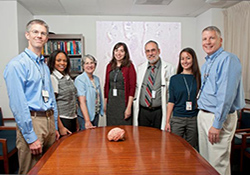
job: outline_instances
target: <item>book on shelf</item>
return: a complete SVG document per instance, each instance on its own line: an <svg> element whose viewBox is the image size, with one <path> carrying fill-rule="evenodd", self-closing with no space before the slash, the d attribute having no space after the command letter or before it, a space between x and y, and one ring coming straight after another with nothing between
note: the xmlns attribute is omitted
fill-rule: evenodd
<svg viewBox="0 0 250 175"><path fill-rule="evenodd" d="M71 72L82 72L83 71L82 68L81 62L81 58L70 58L71 70Z"/></svg>
<svg viewBox="0 0 250 175"><path fill-rule="evenodd" d="M49 40L45 45L43 49L43 53L46 55L48 55L52 53L54 51L58 49L62 50L68 54L73 55L80 55L82 52L81 48L82 46L81 42L76 40L63 41L53 40Z"/></svg>

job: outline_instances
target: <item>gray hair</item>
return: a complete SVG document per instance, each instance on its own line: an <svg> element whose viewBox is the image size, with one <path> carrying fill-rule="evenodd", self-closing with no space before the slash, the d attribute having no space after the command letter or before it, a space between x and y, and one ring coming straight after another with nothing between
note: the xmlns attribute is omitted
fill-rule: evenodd
<svg viewBox="0 0 250 175"><path fill-rule="evenodd" d="M146 45L150 43L154 43L156 46L158 50L159 48L159 46L157 42L153 40L150 40L146 42L145 46L146 48Z"/></svg>
<svg viewBox="0 0 250 175"><path fill-rule="evenodd" d="M206 27L205 29L203 29L202 33L205 31L215 31L218 37L221 37L221 31L219 30L220 29L215 26L210 26Z"/></svg>
<svg viewBox="0 0 250 175"><path fill-rule="evenodd" d="M95 58L95 57L89 54L86 55L84 55L82 61L82 67L85 63L87 58L88 58L94 62L96 67L97 63L97 62Z"/></svg>
<svg viewBox="0 0 250 175"><path fill-rule="evenodd" d="M49 27L45 21L38 19L34 19L30 21L29 21L26 26L26 32L30 32L31 26L34 24L38 24L42 25L46 28L47 32L48 35L49 31Z"/></svg>

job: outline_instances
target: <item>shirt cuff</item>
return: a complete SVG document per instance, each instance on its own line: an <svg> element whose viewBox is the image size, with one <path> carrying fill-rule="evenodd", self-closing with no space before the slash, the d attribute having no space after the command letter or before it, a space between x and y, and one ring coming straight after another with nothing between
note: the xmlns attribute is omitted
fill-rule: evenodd
<svg viewBox="0 0 250 175"><path fill-rule="evenodd" d="M223 123L218 121L214 120L213 125L213 127L217 129L221 129L223 125Z"/></svg>
<svg viewBox="0 0 250 175"><path fill-rule="evenodd" d="M28 134L24 134L23 136L27 143L30 144L34 142L38 139L35 133L36 132L32 132Z"/></svg>

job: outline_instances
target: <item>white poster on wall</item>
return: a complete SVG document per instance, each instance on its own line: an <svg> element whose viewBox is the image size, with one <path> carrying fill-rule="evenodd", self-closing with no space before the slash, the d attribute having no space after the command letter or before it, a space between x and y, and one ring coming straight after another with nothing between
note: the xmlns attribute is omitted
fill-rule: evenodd
<svg viewBox="0 0 250 175"><path fill-rule="evenodd" d="M156 41L159 45L161 52L160 57L164 60L171 63L176 66L178 62L178 57L181 47L181 23L177 22L152 22L118 21L96 21L97 42L97 52L98 68L95 73L95 74L104 76L100 78L102 82L105 75L105 70L106 66L110 61L112 57L112 51L115 44L119 42L124 42L128 46L131 59L136 67L147 60L144 51L144 46L147 41L152 40Z"/></svg>

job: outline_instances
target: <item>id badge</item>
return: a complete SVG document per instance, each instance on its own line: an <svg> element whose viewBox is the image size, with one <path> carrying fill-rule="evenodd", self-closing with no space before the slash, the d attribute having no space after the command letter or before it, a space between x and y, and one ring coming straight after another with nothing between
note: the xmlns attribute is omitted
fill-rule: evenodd
<svg viewBox="0 0 250 175"><path fill-rule="evenodd" d="M192 102L190 101L186 101L186 109L187 111L192 110Z"/></svg>
<svg viewBox="0 0 250 175"><path fill-rule="evenodd" d="M113 89L113 96L117 96L117 89Z"/></svg>
<svg viewBox="0 0 250 175"><path fill-rule="evenodd" d="M48 91L44 90L42 90L42 96L45 103L48 102L49 96L49 95Z"/></svg>
<svg viewBox="0 0 250 175"><path fill-rule="evenodd" d="M156 98L156 91L152 90L152 97L153 99Z"/></svg>

